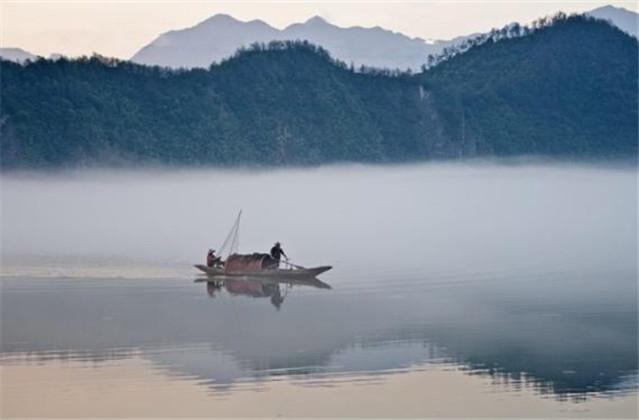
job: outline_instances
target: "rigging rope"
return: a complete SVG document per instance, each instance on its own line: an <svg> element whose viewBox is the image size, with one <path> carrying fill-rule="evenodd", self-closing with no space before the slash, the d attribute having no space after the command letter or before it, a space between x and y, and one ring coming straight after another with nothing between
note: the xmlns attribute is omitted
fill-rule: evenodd
<svg viewBox="0 0 639 420"><path fill-rule="evenodd" d="M240 210L234 224L220 247L218 251L218 255L224 258L226 258L230 255L237 252L239 249L239 231L240 221L242 210Z"/></svg>

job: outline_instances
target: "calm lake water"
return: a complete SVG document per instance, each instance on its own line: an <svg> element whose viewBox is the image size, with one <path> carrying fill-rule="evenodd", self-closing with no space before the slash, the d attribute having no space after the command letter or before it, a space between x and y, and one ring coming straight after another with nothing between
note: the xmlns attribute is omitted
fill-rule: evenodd
<svg viewBox="0 0 639 420"><path fill-rule="evenodd" d="M164 416L577 417L637 417L637 169L628 167L567 165L475 165L355 166L273 171L83 171L48 174L6 174L2 176L2 255L0 355L2 416L90 417L95 416ZM239 280L210 284L191 265L203 262L207 248L220 246L240 207L243 211L240 250L266 252L277 239L294 262L304 265L334 265L316 284L268 284Z"/></svg>

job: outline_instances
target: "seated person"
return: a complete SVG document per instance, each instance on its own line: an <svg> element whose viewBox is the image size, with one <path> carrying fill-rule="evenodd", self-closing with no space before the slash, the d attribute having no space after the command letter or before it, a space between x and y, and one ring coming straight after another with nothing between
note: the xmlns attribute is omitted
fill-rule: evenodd
<svg viewBox="0 0 639 420"><path fill-rule="evenodd" d="M218 266L222 264L221 257L217 256L215 256L215 250L211 249L210 248L207 254L206 263L208 267L213 267Z"/></svg>

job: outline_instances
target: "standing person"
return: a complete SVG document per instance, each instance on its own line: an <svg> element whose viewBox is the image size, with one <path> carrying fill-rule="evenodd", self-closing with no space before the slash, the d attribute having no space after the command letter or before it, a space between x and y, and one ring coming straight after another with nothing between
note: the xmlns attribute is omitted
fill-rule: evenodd
<svg viewBox="0 0 639 420"><path fill-rule="evenodd" d="M279 268L279 264L282 254L287 260L288 258L281 246L279 242L276 242L274 246L271 248L270 253L271 257L275 260L275 265L274 263L275 268Z"/></svg>

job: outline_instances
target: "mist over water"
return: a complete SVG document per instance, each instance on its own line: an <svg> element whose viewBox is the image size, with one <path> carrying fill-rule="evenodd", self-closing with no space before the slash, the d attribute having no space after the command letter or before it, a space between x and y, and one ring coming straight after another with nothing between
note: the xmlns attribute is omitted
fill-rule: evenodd
<svg viewBox="0 0 639 420"><path fill-rule="evenodd" d="M2 316L0 364L27 366L54 360L98 363L144 359L175 381L190 378L213 393L241 402L242 386L269 388L282 379L298 387L361 383L380 383L380 399L396 374L423 374L420 387L440 390L446 401L462 388L443 389L435 369L467 371L465 385L476 375L493 381L478 388L485 408L490 393L521 398L509 415L526 416L524 390L587 406L551 406L542 415L575 415L594 408L600 396L636 404L632 409L593 411L605 416L636 416L637 362L637 170L633 167L570 165L507 165L475 163L392 166L338 166L307 169L224 171L214 170L80 171L51 174L3 174L2 181ZM331 264L334 269L320 276L333 290L282 286L283 303L278 304L230 283L221 288L192 281L200 278L192 264L202 263L207 248L221 245L239 210L243 209L240 250L265 252L278 240L294 262L308 266ZM392 414L430 415L426 405L413 412L398 404ZM326 397L323 407L341 407L339 400ZM478 415L469 411L442 411L460 416ZM336 410L314 412L340 416L348 412Z"/></svg>
<svg viewBox="0 0 639 420"><path fill-rule="evenodd" d="M633 269L636 255L636 170L572 166L429 165L390 167L355 166L269 171L151 171L147 172L87 171L2 177L2 255L8 262L15 256L122 258L171 264L200 263L207 248L220 246L239 209L243 209L240 250L244 252L265 251L278 239L293 259L306 264L329 263L339 266L376 268L394 266L399 260L405 269L426 267L445 271L477 267L497 268L515 264L523 265L564 264L597 265Z"/></svg>

